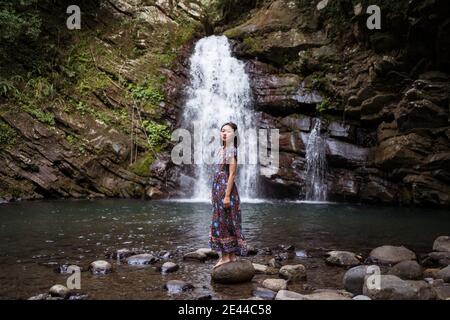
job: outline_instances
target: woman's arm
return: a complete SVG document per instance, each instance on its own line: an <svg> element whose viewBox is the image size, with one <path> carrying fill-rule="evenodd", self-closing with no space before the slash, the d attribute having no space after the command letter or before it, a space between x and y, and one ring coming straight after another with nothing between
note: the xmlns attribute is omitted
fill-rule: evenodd
<svg viewBox="0 0 450 320"><path fill-rule="evenodd" d="M232 157L229 162L229 173L226 191L224 199L224 207L228 208L229 206L230 208L230 198L237 170L237 164L235 158L236 157Z"/></svg>

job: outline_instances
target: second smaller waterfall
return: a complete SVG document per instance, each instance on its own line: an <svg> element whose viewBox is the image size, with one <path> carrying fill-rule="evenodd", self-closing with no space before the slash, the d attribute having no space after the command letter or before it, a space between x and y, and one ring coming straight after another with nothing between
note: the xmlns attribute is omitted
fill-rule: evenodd
<svg viewBox="0 0 450 320"><path fill-rule="evenodd" d="M317 118L313 129L312 129L307 142L306 149L306 172L305 176L306 192L305 200L310 201L327 201L326 168L326 144L325 140L321 135L321 120Z"/></svg>

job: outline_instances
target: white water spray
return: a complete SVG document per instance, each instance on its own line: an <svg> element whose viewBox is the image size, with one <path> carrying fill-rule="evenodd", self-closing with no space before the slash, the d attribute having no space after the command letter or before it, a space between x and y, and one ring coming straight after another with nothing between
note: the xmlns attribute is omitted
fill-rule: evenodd
<svg viewBox="0 0 450 320"><path fill-rule="evenodd" d="M258 173L258 168L254 159L250 160L250 156L255 158L257 154L257 143L256 132L252 126L255 124L251 100L250 82L244 68L244 63L232 57L229 41L225 36L210 36L197 41L194 52L190 59L190 85L187 92L188 96L184 109L183 120L185 128L195 129L200 132L198 137L194 137L195 149L203 160L203 163L196 166L196 182L193 188L193 195L194 199L209 201L211 193L211 176L213 168L207 165L215 151L220 147L221 143L219 137L220 126L226 122L231 121L237 124L240 141L238 152L238 169L238 175L236 181L241 198L253 198L256 194L256 180ZM201 136L200 145L198 140Z"/></svg>

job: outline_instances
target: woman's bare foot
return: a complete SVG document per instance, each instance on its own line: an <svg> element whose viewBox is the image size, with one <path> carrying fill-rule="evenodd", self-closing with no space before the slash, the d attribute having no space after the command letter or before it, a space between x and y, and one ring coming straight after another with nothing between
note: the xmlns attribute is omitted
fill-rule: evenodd
<svg viewBox="0 0 450 320"><path fill-rule="evenodd" d="M216 265L213 266L213 269L216 268L221 265L232 261L236 261L235 260L231 260L231 258L229 254L224 254L219 260L216 264Z"/></svg>
<svg viewBox="0 0 450 320"><path fill-rule="evenodd" d="M227 262L222 259L218 259L220 260L213 266L213 270L214 269L223 264Z"/></svg>

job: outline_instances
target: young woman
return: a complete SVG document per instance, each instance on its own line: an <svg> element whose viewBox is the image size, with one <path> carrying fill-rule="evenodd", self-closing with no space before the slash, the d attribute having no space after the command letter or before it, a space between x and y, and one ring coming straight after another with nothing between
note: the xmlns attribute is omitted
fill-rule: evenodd
<svg viewBox="0 0 450 320"><path fill-rule="evenodd" d="M210 246L213 250L221 252L221 257L213 269L224 263L237 261L236 254L243 256L247 255L247 246L245 238L241 232L241 221L240 198L235 182L237 170L237 138L236 133L237 129L237 125L231 122L224 124L221 128L220 134L222 146L218 152L218 164L214 175L212 187L212 202L213 210L212 221L209 236L209 242Z"/></svg>

